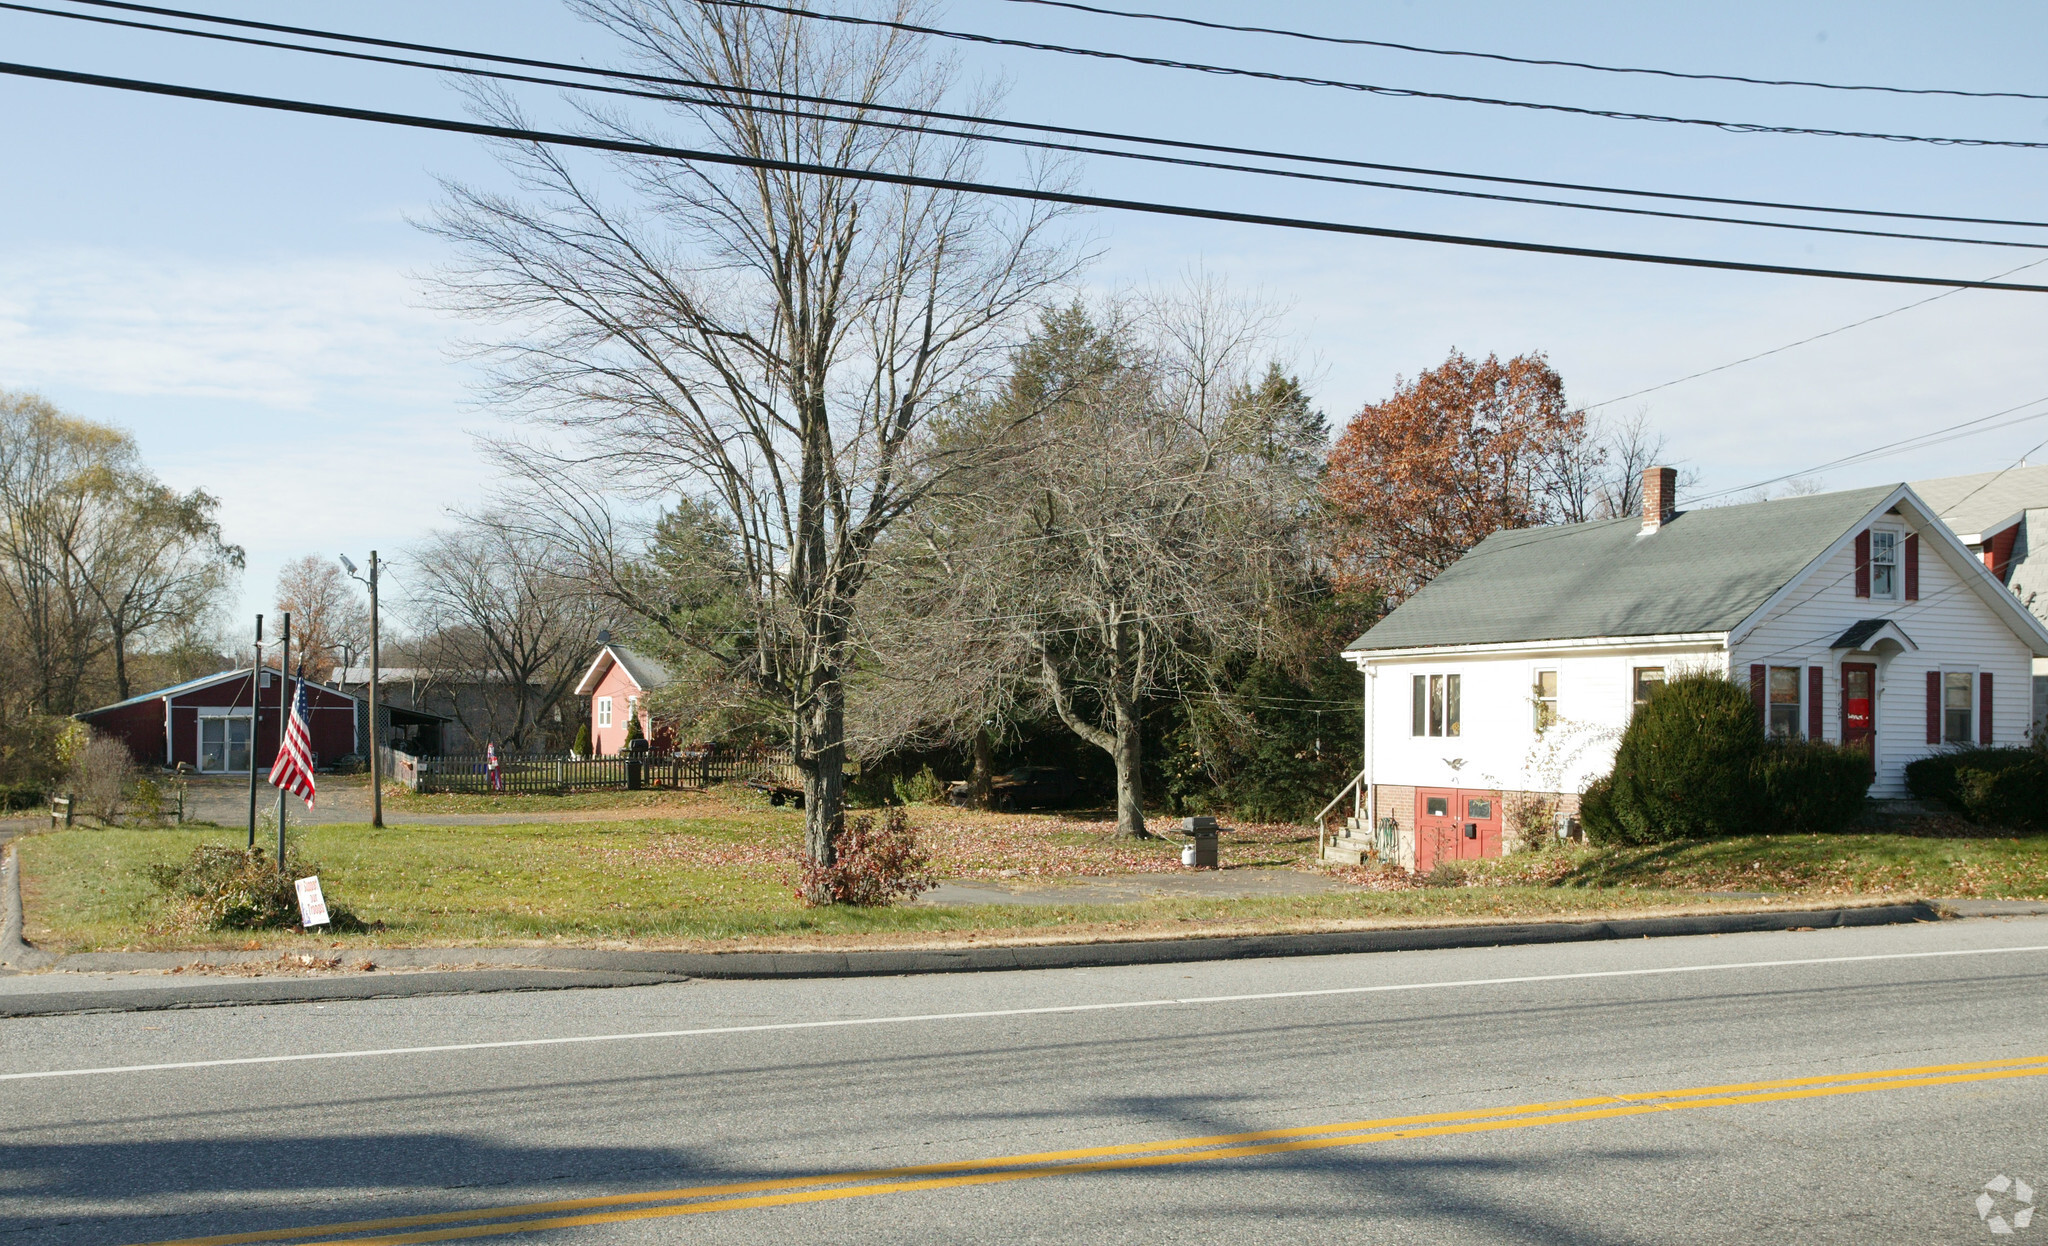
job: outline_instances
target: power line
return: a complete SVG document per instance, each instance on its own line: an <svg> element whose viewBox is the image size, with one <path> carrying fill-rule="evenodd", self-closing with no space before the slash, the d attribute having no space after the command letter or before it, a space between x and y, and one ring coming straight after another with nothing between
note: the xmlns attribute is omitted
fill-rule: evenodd
<svg viewBox="0 0 2048 1246"><path fill-rule="evenodd" d="M1589 411L1671 387L1767 357L1911 310L1960 292L1960 290L1948 290L1940 294L1923 299L1773 348L1619 396L1586 406L1583 410ZM2037 260L1993 275L1989 280L1996 280L2038 265L2048 260Z"/></svg>
<svg viewBox="0 0 2048 1246"><path fill-rule="evenodd" d="M372 37L136 3L126 0L69 0L73 3L313 38L638 82L944 121L1074 137L1354 169L1588 193L1790 211L1997 226L2048 228L2048 222L1833 206L1656 191L1440 169L1138 135L851 100L679 77L591 67L561 62ZM86 15L8 3L3 7L78 20L125 24ZM216 37L204 32L134 22L141 28L205 37ZM297 47L249 39L258 46ZM297 49L335 55L330 49ZM394 59L384 63L416 64ZM458 67L433 66L456 72Z"/></svg>
<svg viewBox="0 0 2048 1246"><path fill-rule="evenodd" d="M1796 79L1771 79L1738 75L1679 71L1656 68L1614 66L1580 61L1522 57L1505 54L1441 48L1250 25L1237 25L1168 14L1112 9L1066 0L1007 0L1011 3L1031 4L1120 18L1156 21L1227 32L1263 34L1329 44L1372 47L1443 57L1469 58L1540 67L1560 67L1623 75L1646 75L1693 81L1728 82L1749 85L1806 87L1827 90L1992 99L2048 100L2048 95L2011 91L1974 91L1944 88L1915 88L1866 84L1845 84Z"/></svg>
<svg viewBox="0 0 2048 1246"><path fill-rule="evenodd" d="M1990 422L2048 401L2047 394L1997 412L1857 452L1819 465L1756 482L1687 499L1695 505L1718 498L1730 496L1782 482L1938 444L1945 441L2012 426L2048 416L2048 411L2039 411L1998 425Z"/></svg>
<svg viewBox="0 0 2048 1246"><path fill-rule="evenodd" d="M0 74L171 97L516 141L788 173L815 175L1062 205L1355 236L1378 237L1435 244L1714 270L1897 284L1960 287L2048 294L2048 286L1816 268L1613 250L1411 230L1072 193L859 168L773 159L325 104L63 70L41 66L0 62Z"/></svg>
<svg viewBox="0 0 2048 1246"><path fill-rule="evenodd" d="M1734 133L1758 133L1853 138L1950 146L2048 149L2048 142L2038 141L1944 137L1800 127L1644 113L1446 93L1195 62L993 36L888 20L814 11L760 0L699 0L705 4L780 13L795 17L853 25L884 27L927 36L1219 75L1338 89L1389 97L1437 100L1601 118L1706 127Z"/></svg>
<svg viewBox="0 0 2048 1246"><path fill-rule="evenodd" d="M2026 249L2048 248L2048 243L1854 228L1577 202L1419 185L1063 143L939 127L920 122L888 121L869 117L832 117L838 123L1069 153L1368 188L1685 221L1891 239ZM92 23L349 60L650 100L789 117L817 116L795 109L546 77L336 49L57 10L0 0L0 10L68 18ZM860 108L856 102L842 101L832 106Z"/></svg>

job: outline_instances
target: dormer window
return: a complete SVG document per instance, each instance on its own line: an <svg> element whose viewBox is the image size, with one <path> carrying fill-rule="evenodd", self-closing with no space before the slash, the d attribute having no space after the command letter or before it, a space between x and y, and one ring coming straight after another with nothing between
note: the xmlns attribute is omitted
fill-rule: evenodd
<svg viewBox="0 0 2048 1246"><path fill-rule="evenodd" d="M1874 528L1870 532L1870 596L1874 599L1896 599L1899 595L1899 535L1896 531Z"/></svg>

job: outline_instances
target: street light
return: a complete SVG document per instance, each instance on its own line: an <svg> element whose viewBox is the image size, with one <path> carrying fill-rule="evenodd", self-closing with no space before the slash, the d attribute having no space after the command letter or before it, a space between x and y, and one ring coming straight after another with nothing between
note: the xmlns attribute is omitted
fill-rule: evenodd
<svg viewBox="0 0 2048 1246"><path fill-rule="evenodd" d="M373 806L372 827L383 828L381 796L381 738L378 718L380 682L378 595L379 559L376 550L371 550L367 577L358 575L356 565L344 554L339 557L348 575L367 585L369 598L371 634L369 648L370 665L369 696L370 771Z"/></svg>

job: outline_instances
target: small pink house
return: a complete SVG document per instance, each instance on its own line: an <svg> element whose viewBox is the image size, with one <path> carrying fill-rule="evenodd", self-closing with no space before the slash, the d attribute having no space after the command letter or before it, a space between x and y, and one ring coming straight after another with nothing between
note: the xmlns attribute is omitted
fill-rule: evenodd
<svg viewBox="0 0 2048 1246"><path fill-rule="evenodd" d="M647 695L670 684L671 674L661 663L615 643L605 642L575 689L577 694L589 698L592 748L595 755L612 755L621 751L627 737L627 722L637 716L644 737L656 748L657 729L647 708Z"/></svg>

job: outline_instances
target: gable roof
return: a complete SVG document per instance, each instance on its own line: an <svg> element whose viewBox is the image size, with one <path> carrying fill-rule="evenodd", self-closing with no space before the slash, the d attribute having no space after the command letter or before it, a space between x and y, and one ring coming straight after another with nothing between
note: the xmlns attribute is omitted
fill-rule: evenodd
<svg viewBox="0 0 2048 1246"><path fill-rule="evenodd" d="M2048 466L2033 466L1914 482L1911 487L1955 532L1967 539L2002 529L2028 509L2048 507Z"/></svg>
<svg viewBox="0 0 2048 1246"><path fill-rule="evenodd" d="M605 643L575 688L576 695L590 695L599 685L611 664L619 666L636 686L644 691L656 690L667 686L673 678L668 668L658 661L616 643Z"/></svg>
<svg viewBox="0 0 2048 1246"><path fill-rule="evenodd" d="M1794 580L1840 539L1901 489L1894 485L1682 512L1647 536L1637 516L1581 524L1504 531L1489 537L1348 647L1347 652L1575 639L1730 632Z"/></svg>
<svg viewBox="0 0 2048 1246"><path fill-rule="evenodd" d="M83 718L155 700L170 699L213 685L248 676L249 668L236 668L199 677L131 697L122 701L80 712L74 717ZM352 701L361 700L354 695L316 680L306 680L310 688L327 692ZM267 674L278 674L278 668L266 665L263 669Z"/></svg>

